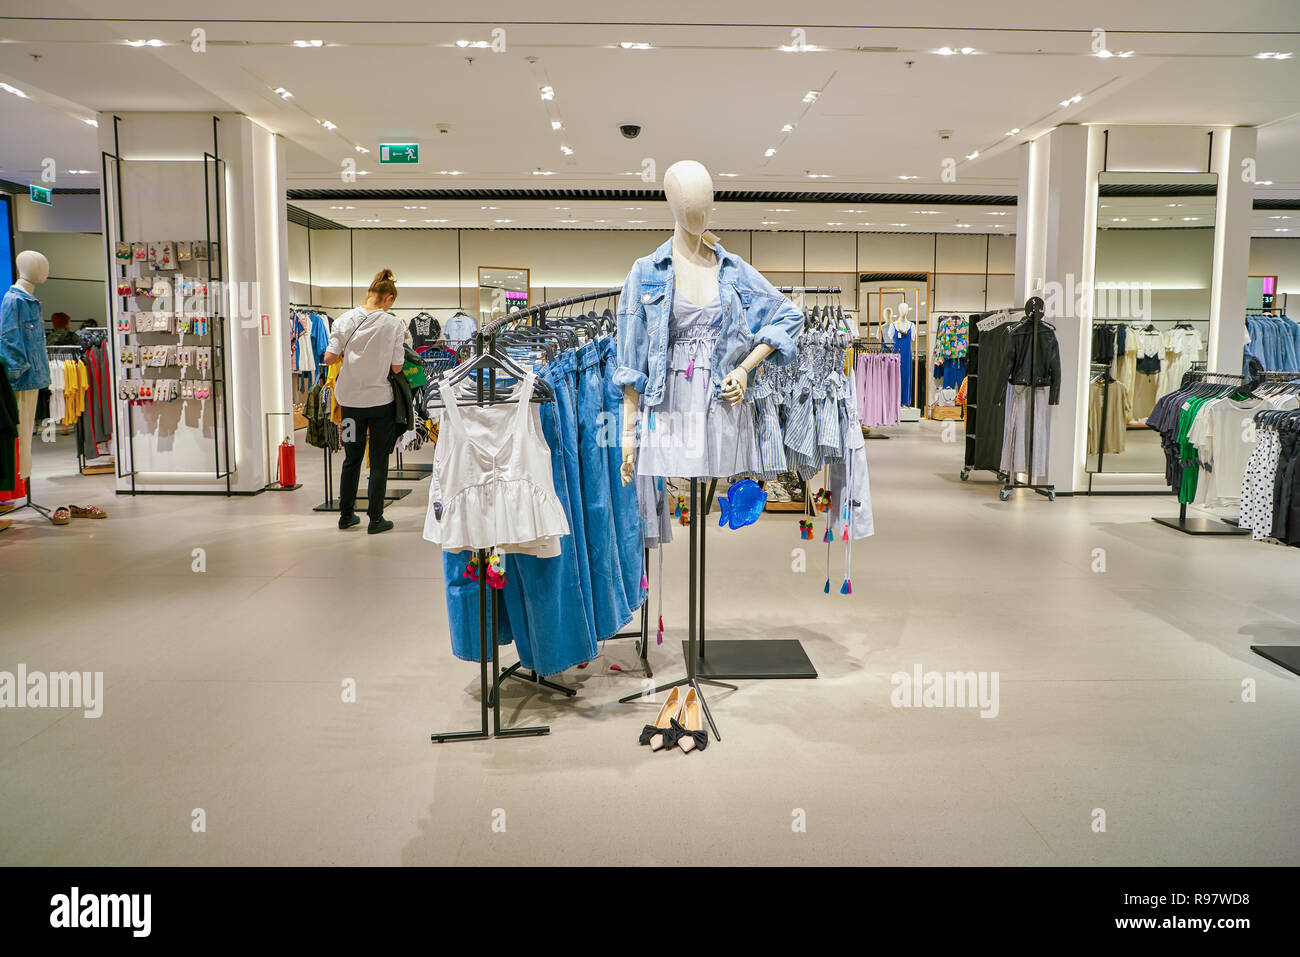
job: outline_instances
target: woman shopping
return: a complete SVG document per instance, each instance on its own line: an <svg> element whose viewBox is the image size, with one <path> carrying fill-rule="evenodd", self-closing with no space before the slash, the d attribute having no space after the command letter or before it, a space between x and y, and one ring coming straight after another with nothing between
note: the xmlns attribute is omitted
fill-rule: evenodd
<svg viewBox="0 0 1300 957"><path fill-rule="evenodd" d="M394 524L383 517L389 456L397 439L396 403L388 372L400 373L404 362L404 327L398 318L388 312L398 295L391 269L380 270L370 285L364 305L340 316L333 326L324 360L328 365L343 360L334 393L341 410L340 437L346 453L341 473L339 529L349 529L361 521L354 511L362 463L369 437L368 532L374 534L390 530Z"/></svg>

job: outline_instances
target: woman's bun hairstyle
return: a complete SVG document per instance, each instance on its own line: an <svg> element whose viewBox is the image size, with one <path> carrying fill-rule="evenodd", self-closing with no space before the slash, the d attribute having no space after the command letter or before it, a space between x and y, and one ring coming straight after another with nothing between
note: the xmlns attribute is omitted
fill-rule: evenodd
<svg viewBox="0 0 1300 957"><path fill-rule="evenodd" d="M387 267L377 272L369 287L369 294L378 298L390 296L396 297L397 291L393 271Z"/></svg>

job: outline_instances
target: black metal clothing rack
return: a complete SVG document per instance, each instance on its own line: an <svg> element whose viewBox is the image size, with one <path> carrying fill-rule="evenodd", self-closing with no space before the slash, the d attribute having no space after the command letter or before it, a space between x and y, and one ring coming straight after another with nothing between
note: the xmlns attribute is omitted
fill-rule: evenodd
<svg viewBox="0 0 1300 957"><path fill-rule="evenodd" d="M1186 534L1200 536L1238 536L1251 534L1249 530L1240 528L1236 525L1215 517L1197 516L1187 516L1187 503L1181 501L1177 518L1152 517L1154 522ZM1202 370L1192 370L1184 374L1183 383L1198 381L1209 382L1217 381L1224 385L1239 384L1245 386L1247 381L1244 376L1232 373L1209 372Z"/></svg>
<svg viewBox="0 0 1300 957"><path fill-rule="evenodd" d="M489 603L487 575L479 576L480 700L481 723L477 730L431 733L431 741L437 743L507 737L541 736L549 733L549 726L501 728L499 689L504 679L512 677L555 690L571 697L576 695L576 690L545 679L533 672L522 673L522 663L517 663L502 670L500 666L499 616L500 610L497 592L493 589ZM485 324L473 336L473 356L480 357L485 353L496 355L496 335L503 327L544 313L548 310L619 295L622 288L614 288L553 301L519 310ZM490 370L487 377L477 376L475 404L482 405L501 401L498 396L495 370ZM637 637L641 639L640 656L647 675L652 675L648 661L648 604L643 603L640 632L619 633L610 638ZM491 606L491 682L488 678L488 611ZM478 549L479 568L487 569L488 549Z"/></svg>

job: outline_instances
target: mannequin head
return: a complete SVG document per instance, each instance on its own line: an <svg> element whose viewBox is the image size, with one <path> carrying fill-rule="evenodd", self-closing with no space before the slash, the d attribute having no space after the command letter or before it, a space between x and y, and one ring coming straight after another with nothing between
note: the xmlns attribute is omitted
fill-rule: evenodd
<svg viewBox="0 0 1300 957"><path fill-rule="evenodd" d="M908 319L910 311L910 306L904 301L899 304L898 316L901 321L905 321Z"/></svg>
<svg viewBox="0 0 1300 957"><path fill-rule="evenodd" d="M17 269L20 277L33 285L45 282L48 277L50 269L48 260L43 254L32 250L25 250L18 253L16 260Z"/></svg>
<svg viewBox="0 0 1300 957"><path fill-rule="evenodd" d="M677 226L690 235L700 236L707 228L713 200L713 183L707 170L701 163L691 160L684 160L673 164L665 173L664 180L666 199Z"/></svg>

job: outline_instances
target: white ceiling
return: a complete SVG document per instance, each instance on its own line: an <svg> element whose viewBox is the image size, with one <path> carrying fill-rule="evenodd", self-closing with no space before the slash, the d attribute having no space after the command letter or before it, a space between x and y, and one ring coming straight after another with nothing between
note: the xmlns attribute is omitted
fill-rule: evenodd
<svg viewBox="0 0 1300 957"><path fill-rule="evenodd" d="M659 174L676 158L697 158L713 171L718 189L1015 194L1015 145L1062 122L1260 125L1259 197L1300 197L1300 4L1293 0L1157 0L1142 5L1105 0L1077 6L1015 0L887 4L840 1L801 6L767 1L594 6L576 2L346 2L282 3L224 2L214 23L212 1L115 2L113 21L91 0L46 0L37 19L0 18L0 80L26 92L27 100L0 91L0 177L21 182L37 177L42 158L53 156L62 172L57 185L97 185L99 161L93 130L81 121L102 110L240 111L286 137L290 187L341 188L340 162L358 160L357 187L648 188L638 175L648 158ZM756 204L720 204L718 228L760 228L769 217L783 228L870 229L861 222L931 230L992 219L983 207L938 207L940 215L920 217L891 204L853 214L825 205L772 215ZM509 225L656 227L666 211L646 208L646 224L614 223L620 204L577 204L575 225L556 222L554 203L496 204ZM380 167L380 141L420 142L423 154L418 168ZM427 216L454 225L487 225L476 203L442 203ZM489 40L494 26L504 30L505 52L456 46L458 40ZM1133 56L1094 57L1091 29L1108 24L1107 48ZM782 53L800 28L813 50ZM207 52L191 52L191 30L206 29ZM639 139L624 139L617 126L631 122L644 127ZM1257 60L1261 51L1294 52L1289 60ZM971 55L936 56L943 46L974 49ZM943 161L956 162L956 182L942 180ZM620 41L651 43L653 50L622 50ZM130 47L123 41L153 39L165 46ZM323 40L322 47L294 48L293 40ZM556 91L548 104L538 92L546 84ZM823 91L811 105L802 101L809 90Z"/></svg>

